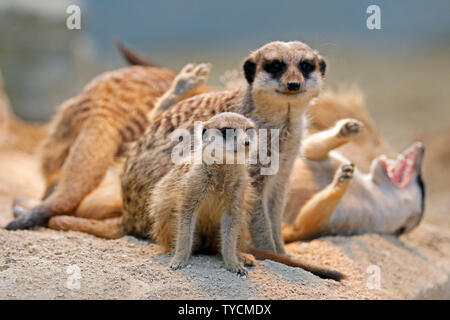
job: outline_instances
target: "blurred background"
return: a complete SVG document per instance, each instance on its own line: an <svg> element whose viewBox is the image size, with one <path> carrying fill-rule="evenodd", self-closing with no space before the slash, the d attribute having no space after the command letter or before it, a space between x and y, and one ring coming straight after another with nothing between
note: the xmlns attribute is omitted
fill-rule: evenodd
<svg viewBox="0 0 450 320"><path fill-rule="evenodd" d="M450 36L450 0L422 1L417 0L375 1L352 0L340 1L276 1L271 0L245 1L170 0L166 1L110 0L83 1L79 0L0 0L0 68L4 78L6 91L16 114L29 121L47 121L60 103L77 92L98 73L125 65L114 47L114 37L161 64L178 70L187 62L212 62L214 69L209 84L218 85L219 76L226 70L239 67L248 51L272 40L302 40L317 50L328 59L327 87L335 89L343 85L359 87L365 95L368 108L381 132L398 151L402 150L416 139L423 140L428 148L424 171L430 193L427 210L431 212L430 218L448 223L450 211ZM67 6L75 4L81 8L81 30L68 30L66 26ZM370 30L366 27L367 7L376 3L381 9L381 30Z"/></svg>

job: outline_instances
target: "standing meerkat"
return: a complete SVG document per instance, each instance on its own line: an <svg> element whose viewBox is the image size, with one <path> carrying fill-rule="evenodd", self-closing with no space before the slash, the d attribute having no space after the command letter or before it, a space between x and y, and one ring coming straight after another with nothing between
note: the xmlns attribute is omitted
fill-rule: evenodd
<svg viewBox="0 0 450 320"><path fill-rule="evenodd" d="M221 253L226 269L239 275L247 275L243 262L253 265L252 259L240 252L247 250L248 212L251 206L252 197L251 182L246 164L235 161L239 152L243 152L242 156L249 155L250 145L250 138L247 134L248 130L254 130L255 126L250 120L236 113L220 113L203 123L203 132L194 132L194 138L198 142L196 148L200 150L201 162L196 164L194 160L195 148L181 163L176 165L150 190L144 195L148 200L145 213L152 222L150 237L167 250L176 250L169 266L173 269L179 269L187 265L192 252L204 250ZM222 150L222 158L212 159L207 152Z"/></svg>
<svg viewBox="0 0 450 320"><path fill-rule="evenodd" d="M258 129L279 129L279 152L267 144L268 153L278 156L279 170L270 175L261 175L261 169L265 167L260 162L248 166L255 198L249 214L249 232L251 236L251 253L258 254L260 258L266 258L292 265L299 266L299 262L282 255L285 251L281 237L281 216L283 208L286 187L291 169L298 152L302 129L302 115L312 99L318 95L322 87L325 65L324 59L308 46L300 42L272 42L253 52L244 63L244 72L247 83L242 87L233 90L203 94L181 101L155 117L146 132L136 144L126 162L121 180L122 184L123 212L122 223L123 233L145 238L150 232L154 222L147 213L148 200L152 198L156 186L163 181L175 165L171 160L171 154L178 141L172 139L171 134L177 129L184 129L192 134L195 121L205 121L217 114L225 112L233 112L238 113L252 120ZM303 264L302 267L325 278L339 279L343 276L333 271L313 267Z"/></svg>
<svg viewBox="0 0 450 320"><path fill-rule="evenodd" d="M177 97L165 96L164 100L173 103L188 96L207 91L202 85L210 69L209 65L189 65L189 72L181 72L173 83L176 74L167 68L151 66L133 66L102 74L87 84L79 95L64 102L52 122L49 135L45 140L41 149L41 168L46 181L46 191L42 201L18 201L14 207L15 219L5 227L10 230L25 229L44 224L54 215L76 215L78 210L91 217L92 209L101 217L106 215L117 216L121 211L121 198L111 201L106 197L98 197L87 205L90 209L86 210L80 205L87 196L98 188L111 168L113 172L115 159L123 153L126 145L136 140L144 131L148 124L148 114L159 97L167 91L177 92ZM119 185L117 180L116 186L107 187L104 194L113 193ZM190 91L184 96L184 89ZM29 211L24 208L32 206ZM182 83L182 87L175 85Z"/></svg>

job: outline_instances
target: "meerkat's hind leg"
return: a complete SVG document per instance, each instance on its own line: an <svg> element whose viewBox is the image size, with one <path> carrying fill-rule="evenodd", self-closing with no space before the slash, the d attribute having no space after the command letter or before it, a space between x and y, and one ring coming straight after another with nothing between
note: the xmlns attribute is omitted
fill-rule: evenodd
<svg viewBox="0 0 450 320"><path fill-rule="evenodd" d="M120 139L119 133L115 128L111 128L103 122L93 118L90 122L86 123L84 127L72 146L61 172L61 178L54 191L51 195L42 202L42 204L32 208L28 213L16 218L5 227L9 230L28 229L37 225L45 225L50 217L57 214L69 214L75 210L84 198L101 183L118 149L116 141ZM95 137L95 144L92 138Z"/></svg>
<svg viewBox="0 0 450 320"><path fill-rule="evenodd" d="M354 170L354 164L343 164L336 172L332 183L322 190L317 193L301 208L293 225L284 225L282 229L282 234L284 242L288 243L290 242L309 239L320 234L320 233L326 225L331 217L337 205L347 189L348 185L352 178Z"/></svg>
<svg viewBox="0 0 450 320"><path fill-rule="evenodd" d="M301 153L309 160L317 161L325 158L330 151L350 141L351 138L359 133L363 128L363 123L354 119L340 119L332 128L316 133L314 133L306 137L302 142Z"/></svg>

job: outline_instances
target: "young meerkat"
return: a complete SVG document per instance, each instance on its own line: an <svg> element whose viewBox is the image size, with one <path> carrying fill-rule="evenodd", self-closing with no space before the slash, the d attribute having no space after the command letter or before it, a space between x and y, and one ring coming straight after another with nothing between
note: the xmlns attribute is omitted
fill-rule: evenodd
<svg viewBox="0 0 450 320"><path fill-rule="evenodd" d="M281 217L284 206L285 194L291 170L298 151L302 130L302 114L307 108L312 98L316 97L321 90L325 71L325 63L322 57L307 45L297 41L291 42L272 42L253 52L246 60L243 67L247 82L244 86L228 91L222 91L198 95L171 106L164 112L156 115L144 134L135 145L127 159L121 179L122 185L123 212L122 221L123 233L145 238L150 233L154 222L147 213L148 199L152 199L154 187L169 174L175 165L171 160L172 149L179 143L170 136L177 129L184 129L192 134L195 121L205 121L217 114L225 112L236 112L252 120L257 129L274 129L279 131L279 151L271 148L272 144L266 146L269 154L275 154L279 163L279 170L270 175L261 174L264 165L259 161L248 166L255 198L249 213L249 229L251 237L250 252L259 258L270 259L306 269L324 278L340 279L342 275L335 272L306 265L284 256L285 252L281 234Z"/></svg>
<svg viewBox="0 0 450 320"><path fill-rule="evenodd" d="M242 156L249 156L251 138L247 134L248 130L254 130L255 126L250 120L239 114L226 112L214 116L203 124L203 133L199 132L194 133L194 140L201 141L189 155L167 173L145 196L148 200L145 212L153 222L149 237L168 250L176 250L169 266L173 269L183 268L187 265L192 252L206 250L214 253L218 251L221 253L226 269L239 275L247 275L243 262L253 265L255 260L242 252L247 250L248 212L251 206L252 197L251 182L246 164L237 161L238 153L243 152ZM219 160L210 158L208 152L213 149L217 151L222 150L222 156ZM201 162L196 164L193 157L197 149L200 149Z"/></svg>
<svg viewBox="0 0 450 320"><path fill-rule="evenodd" d="M161 95L166 103L173 103L195 94L210 91L202 86L212 66L205 64L194 65L190 64L177 75L167 68L151 66L133 66L102 74L87 84L79 95L63 103L50 127L50 133L43 143L41 150L41 169L46 181L46 191L42 201L25 199L16 201L12 211L16 218L5 227L10 230L25 229L44 224L54 215L88 215L93 209L102 217L106 215L115 216L121 212L121 198L112 200L107 197L97 197L86 206L82 205L83 200L96 190L105 180L110 180L107 173L114 170L117 160L126 150L126 146L137 139L144 131L149 122L148 115ZM115 187L101 189L107 193L114 192ZM176 93L176 95L162 95L166 92Z"/></svg>

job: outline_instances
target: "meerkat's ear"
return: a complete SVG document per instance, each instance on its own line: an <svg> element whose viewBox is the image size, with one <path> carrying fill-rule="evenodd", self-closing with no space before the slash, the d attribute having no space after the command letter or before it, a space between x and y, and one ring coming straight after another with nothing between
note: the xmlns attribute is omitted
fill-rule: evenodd
<svg viewBox="0 0 450 320"><path fill-rule="evenodd" d="M326 62L326 61L323 57L319 56L319 69L323 77L324 75L325 77L327 63Z"/></svg>
<svg viewBox="0 0 450 320"><path fill-rule="evenodd" d="M253 60L253 58L248 58L245 62L243 66L244 74L246 79L249 84L253 84L252 83L254 80L256 72L256 64Z"/></svg>

